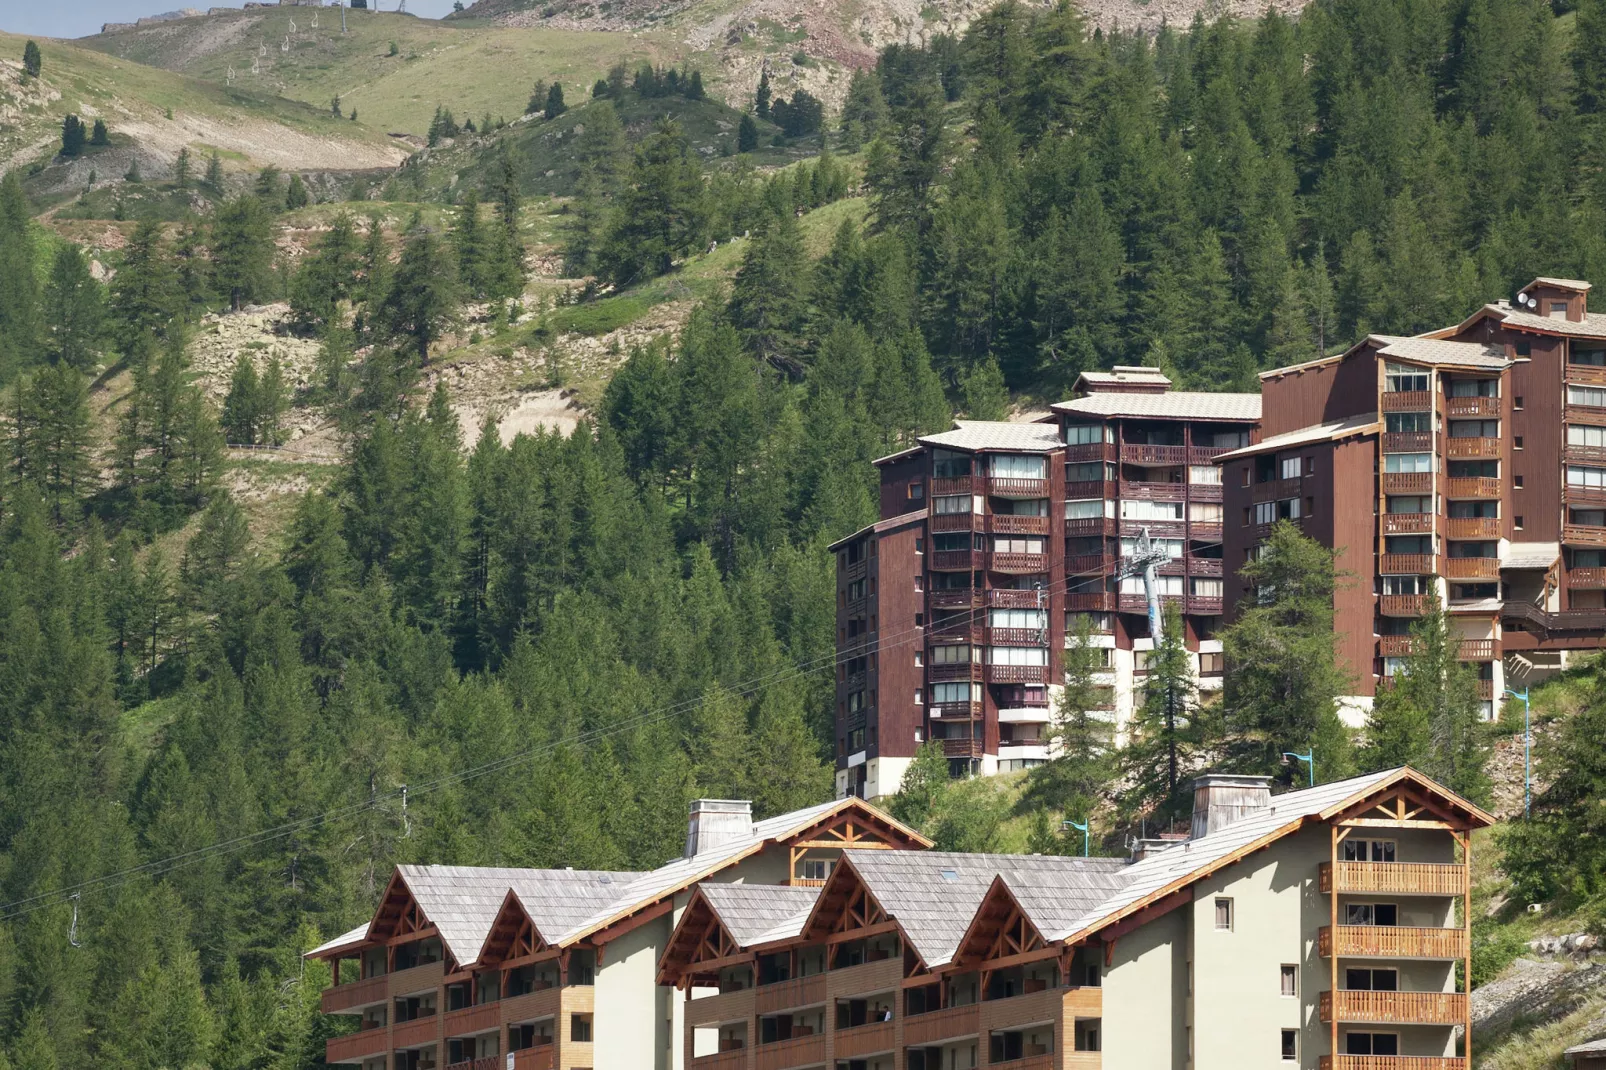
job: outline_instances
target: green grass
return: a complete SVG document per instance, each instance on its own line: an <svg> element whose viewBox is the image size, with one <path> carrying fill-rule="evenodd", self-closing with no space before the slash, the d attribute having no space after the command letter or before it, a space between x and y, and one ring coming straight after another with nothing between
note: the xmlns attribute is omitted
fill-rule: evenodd
<svg viewBox="0 0 1606 1070"><path fill-rule="evenodd" d="M555 332L595 336L607 334L626 326L645 315L656 304L647 293L635 292L608 297L587 303L559 308L550 317L548 322Z"/></svg>

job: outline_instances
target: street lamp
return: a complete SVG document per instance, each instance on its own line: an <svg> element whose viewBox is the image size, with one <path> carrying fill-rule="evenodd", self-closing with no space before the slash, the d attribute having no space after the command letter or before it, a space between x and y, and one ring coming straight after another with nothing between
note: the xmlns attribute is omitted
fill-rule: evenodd
<svg viewBox="0 0 1606 1070"><path fill-rule="evenodd" d="M1309 771L1309 782L1311 787L1314 787L1314 747L1311 752L1304 754L1299 754L1291 752L1283 752L1283 758L1292 759L1302 762L1307 763Z"/></svg>
<svg viewBox="0 0 1606 1070"><path fill-rule="evenodd" d="M1082 832L1084 836L1084 843L1083 858L1089 855L1089 823L1078 823L1069 819L1065 819L1062 823L1062 830L1069 828L1073 828Z"/></svg>
<svg viewBox="0 0 1606 1070"><path fill-rule="evenodd" d="M1521 693L1509 688L1504 688L1504 692L1524 702L1524 813L1525 819L1530 816L1531 798L1531 725L1529 688L1525 688Z"/></svg>

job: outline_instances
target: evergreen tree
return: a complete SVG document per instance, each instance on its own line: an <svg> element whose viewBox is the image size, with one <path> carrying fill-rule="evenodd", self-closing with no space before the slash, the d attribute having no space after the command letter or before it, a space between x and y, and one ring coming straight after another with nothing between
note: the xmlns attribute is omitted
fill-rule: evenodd
<svg viewBox="0 0 1606 1070"><path fill-rule="evenodd" d="M770 116L771 102L771 90L768 75L767 65L761 71L761 76L755 94L755 112L758 118L768 120Z"/></svg>
<svg viewBox="0 0 1606 1070"><path fill-rule="evenodd" d="M190 381L182 332L176 332L150 364L135 367L134 389L121 417L113 453L114 485L139 526L152 531L166 526L203 504L217 481L224 441L199 389Z"/></svg>
<svg viewBox="0 0 1606 1070"><path fill-rule="evenodd" d="M1061 813L1087 815L1094 811L1112 779L1114 751L1113 725L1100 715L1113 699L1094 680L1101 667L1087 616L1079 615L1068 635L1064 660L1065 684L1054 711L1050 740L1055 749L1050 760L1029 771L1022 803L1038 808L1036 812L1057 811Z"/></svg>
<svg viewBox="0 0 1606 1070"><path fill-rule="evenodd" d="M12 455L14 470L21 479L29 481L41 493L56 527L74 527L81 517L82 503L92 488L93 471L92 442L87 384L81 373L65 362L41 369L16 386L16 409L12 424Z"/></svg>
<svg viewBox="0 0 1606 1070"><path fill-rule="evenodd" d="M343 210L334 217L312 254L304 258L290 283L289 295L292 314L301 325L310 326L326 321L335 314L340 303L357 297L362 263L353 216Z"/></svg>
<svg viewBox="0 0 1606 1070"><path fill-rule="evenodd" d="M337 93L331 100L331 113L334 118L343 118L344 114L340 97Z"/></svg>
<svg viewBox="0 0 1606 1070"><path fill-rule="evenodd" d="M460 286L452 255L439 235L415 220L409 231L379 312L379 318L393 338L409 340L415 348L419 363L427 363L430 345L457 324Z"/></svg>
<svg viewBox="0 0 1606 1070"><path fill-rule="evenodd" d="M211 249L216 285L228 298L230 306L234 311L262 296L270 279L273 250L270 218L259 197L243 194L220 205L211 225Z"/></svg>
<svg viewBox="0 0 1606 1070"><path fill-rule="evenodd" d="M42 69L42 61L40 49L34 41L30 39L25 44L23 54L23 67L25 75L35 78L39 77Z"/></svg>
<svg viewBox="0 0 1606 1070"><path fill-rule="evenodd" d="M744 112L738 125L737 144L737 153L749 153L758 148L758 130L757 125L751 114Z"/></svg>
<svg viewBox="0 0 1606 1070"><path fill-rule="evenodd" d="M554 81L548 90L543 111L544 117L549 120L556 118L567 110L563 94L561 83Z"/></svg>
<svg viewBox="0 0 1606 1070"><path fill-rule="evenodd" d="M457 273L466 295L472 298L482 298L486 291L486 238L479 223L479 192L471 187L466 193L452 224L450 233L457 257Z"/></svg>
<svg viewBox="0 0 1606 1070"><path fill-rule="evenodd" d="M670 271L674 261L698 247L704 235L708 209L700 168L693 157L677 122L666 118L639 146L599 256L599 273L619 285L633 284Z"/></svg>
<svg viewBox="0 0 1606 1070"><path fill-rule="evenodd" d="M90 138L90 144L97 147L104 147L110 145L109 131L103 118L97 118L94 123Z"/></svg>
<svg viewBox="0 0 1606 1070"><path fill-rule="evenodd" d="M1183 622L1175 603L1166 603L1162 634L1149 654L1142 701L1129 728L1129 740L1118 755L1123 777L1133 788L1122 792L1121 806L1129 815L1148 814L1161 821L1183 816L1192 808L1185 790L1187 776L1205 740L1197 695L1185 642Z"/></svg>
<svg viewBox="0 0 1606 1070"><path fill-rule="evenodd" d="M541 114L544 110L549 87L544 81L536 81L525 110L526 115Z"/></svg>
<svg viewBox="0 0 1606 1070"><path fill-rule="evenodd" d="M60 155L69 158L75 157L81 154L86 143L87 137L83 124L77 115L70 113L63 118Z"/></svg>
<svg viewBox="0 0 1606 1070"><path fill-rule="evenodd" d="M929 827L941 810L949 789L948 763L941 740L927 740L918 750L915 757L905 772L897 793L890 802L889 811L895 818L917 829Z"/></svg>
<svg viewBox="0 0 1606 1070"><path fill-rule="evenodd" d="M685 83L684 96L691 101L699 101L705 99L706 93L701 76L700 69L693 69Z"/></svg>
<svg viewBox="0 0 1606 1070"><path fill-rule="evenodd" d="M34 231L27 199L21 185L18 169L14 168L0 179L0 383L6 382L17 369L34 359L41 331Z"/></svg>
<svg viewBox="0 0 1606 1070"><path fill-rule="evenodd" d="M204 184L215 194L220 194L223 189L223 174L220 157L215 149L209 156L204 179Z"/></svg>
<svg viewBox="0 0 1606 1070"><path fill-rule="evenodd" d="M294 210L306 206L309 202L309 196L300 174L293 172L287 185L284 204L287 210Z"/></svg>
<svg viewBox="0 0 1606 1070"><path fill-rule="evenodd" d="M839 122L843 148L852 153L877 137L887 120L887 104L882 94L878 77L871 71L856 68L851 77Z"/></svg>
<svg viewBox="0 0 1606 1070"><path fill-rule="evenodd" d="M181 147L175 161L174 170L174 187L182 191L188 189L191 177L191 157L187 147Z"/></svg>
<svg viewBox="0 0 1606 1070"><path fill-rule="evenodd" d="M125 358L139 364L148 358L156 341L166 336L180 312L181 304L174 267L169 252L162 242L162 225L154 219L145 219L138 224L123 251L123 261L112 282L110 307L113 337Z"/></svg>
<svg viewBox="0 0 1606 1070"><path fill-rule="evenodd" d="M800 378L802 369L797 357L807 311L807 277L802 239L795 217L787 213L774 222L749 247L734 281L730 304L730 319L742 332L749 348L759 357Z"/></svg>
<svg viewBox="0 0 1606 1070"><path fill-rule="evenodd" d="M260 381L257 398L258 434L264 445L279 446L283 440L281 423L289 402L288 392L283 367L278 355L270 356L268 366Z"/></svg>
<svg viewBox="0 0 1606 1070"><path fill-rule="evenodd" d="M581 168L576 191L577 208L565 252L565 259L573 273L582 274L593 270L609 224L610 208L622 187L625 169L628 165L623 127L611 101L603 103L594 103L588 108L584 134L580 135L576 148Z"/></svg>
<svg viewBox="0 0 1606 1070"><path fill-rule="evenodd" d="M242 354L237 361L222 411L221 427L229 444L246 445L257 445L261 414L261 384L254 364L248 355Z"/></svg>
<svg viewBox="0 0 1606 1070"><path fill-rule="evenodd" d="M98 359L104 334L105 300L102 286L91 275L87 260L76 243L64 242L58 247L43 293L43 317L46 355L54 362L65 363L83 372L92 371Z"/></svg>

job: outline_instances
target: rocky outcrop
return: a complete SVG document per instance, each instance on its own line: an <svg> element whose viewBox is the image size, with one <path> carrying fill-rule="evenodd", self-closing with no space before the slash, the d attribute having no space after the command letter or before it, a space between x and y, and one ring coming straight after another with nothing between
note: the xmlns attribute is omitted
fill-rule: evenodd
<svg viewBox="0 0 1606 1070"><path fill-rule="evenodd" d="M1606 995L1606 965L1595 962L1579 963L1570 959L1542 960L1524 958L1518 960L1497 979L1478 988L1470 995L1474 1034L1501 1034L1521 1020L1544 1021L1559 1020L1590 1001Z"/></svg>

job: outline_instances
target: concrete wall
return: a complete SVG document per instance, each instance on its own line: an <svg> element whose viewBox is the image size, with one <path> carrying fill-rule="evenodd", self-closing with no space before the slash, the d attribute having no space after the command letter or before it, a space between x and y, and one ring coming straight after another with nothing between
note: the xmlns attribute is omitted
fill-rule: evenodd
<svg viewBox="0 0 1606 1070"><path fill-rule="evenodd" d="M603 1011L594 1024L593 1040L596 1070L631 1070L662 1065L668 1054L668 1026L659 1010L658 986L654 983L657 962L668 935L663 918L628 932L605 946L602 963L595 976L595 1002Z"/></svg>
<svg viewBox="0 0 1606 1070"><path fill-rule="evenodd" d="M1118 939L1112 964L1105 972L1103 983L1103 1062L1106 1067L1139 1070L1186 1067L1187 1061L1187 1026L1188 990L1187 956L1189 916L1186 910L1177 910Z"/></svg>

